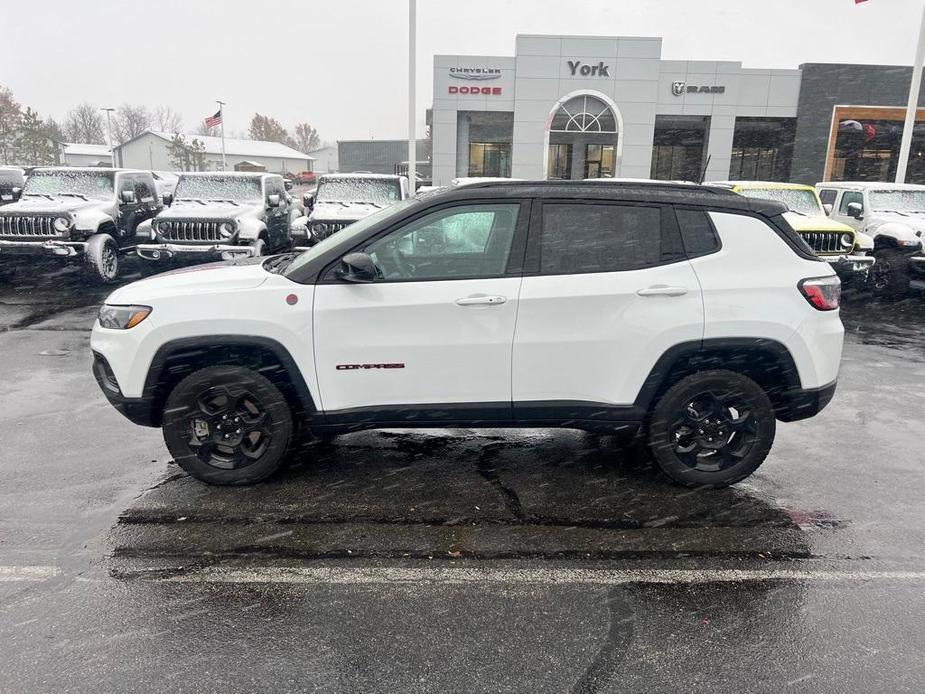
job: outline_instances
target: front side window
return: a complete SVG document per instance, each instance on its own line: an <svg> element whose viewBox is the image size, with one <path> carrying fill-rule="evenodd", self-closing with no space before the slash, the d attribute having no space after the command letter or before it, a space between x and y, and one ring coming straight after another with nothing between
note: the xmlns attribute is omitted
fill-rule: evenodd
<svg viewBox="0 0 925 694"><path fill-rule="evenodd" d="M660 209L653 207L607 204L563 204L543 204L543 222L540 240L540 269L542 274L599 273L640 269L657 265L664 261Z"/></svg>
<svg viewBox="0 0 925 694"><path fill-rule="evenodd" d="M364 249L372 258L381 279L386 281L427 280L491 277L503 275L507 265L516 226L519 204L487 204L453 207L432 213L410 223L373 242Z"/></svg>
<svg viewBox="0 0 925 694"><path fill-rule="evenodd" d="M839 212L842 214L847 214L847 208L850 203L857 203L861 204L863 209L863 195L861 192L851 191L847 191L843 193L839 208Z"/></svg>
<svg viewBox="0 0 925 694"><path fill-rule="evenodd" d="M830 189L824 189L819 192L819 196L822 203L830 205L834 204L835 200L837 196L837 191Z"/></svg>

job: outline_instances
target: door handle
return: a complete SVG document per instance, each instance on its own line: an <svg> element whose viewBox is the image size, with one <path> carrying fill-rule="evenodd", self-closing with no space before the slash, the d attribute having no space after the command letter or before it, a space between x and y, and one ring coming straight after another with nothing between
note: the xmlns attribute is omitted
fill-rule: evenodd
<svg viewBox="0 0 925 694"><path fill-rule="evenodd" d="M460 306L481 305L498 305L503 304L507 301L506 297L498 295L494 295L492 296L471 296L457 299L455 303Z"/></svg>
<svg viewBox="0 0 925 694"><path fill-rule="evenodd" d="M647 288L641 289L636 292L640 296L668 296L672 297L685 295L689 290L685 287L680 286L654 285Z"/></svg>

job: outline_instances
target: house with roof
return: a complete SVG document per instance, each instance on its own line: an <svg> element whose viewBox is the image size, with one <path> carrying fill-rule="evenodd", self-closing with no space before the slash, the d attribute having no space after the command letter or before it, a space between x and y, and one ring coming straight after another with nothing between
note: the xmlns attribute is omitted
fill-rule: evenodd
<svg viewBox="0 0 925 694"><path fill-rule="evenodd" d="M225 138L226 171L235 171L242 165L246 171L255 165L264 167L267 172L285 174L312 170L313 157L280 143L229 138ZM170 146L176 135L166 132L147 131L114 148L116 165L120 167L150 170L177 170L177 164L171 160ZM222 145L220 137L193 135L185 135L186 142L191 143L196 140L202 143L204 150L205 170L215 171L222 169Z"/></svg>
<svg viewBox="0 0 925 694"><path fill-rule="evenodd" d="M106 145L60 142L59 147L61 164L67 166L85 167L90 166L112 166L110 148Z"/></svg>

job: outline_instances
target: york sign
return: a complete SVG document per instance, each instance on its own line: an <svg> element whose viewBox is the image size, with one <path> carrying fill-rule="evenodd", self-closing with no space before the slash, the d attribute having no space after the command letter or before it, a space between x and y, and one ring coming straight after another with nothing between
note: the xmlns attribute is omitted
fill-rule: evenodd
<svg viewBox="0 0 925 694"><path fill-rule="evenodd" d="M576 59L567 61L572 76L580 75L583 76L592 76L609 77L609 65L605 65L602 60L596 65L583 64Z"/></svg>

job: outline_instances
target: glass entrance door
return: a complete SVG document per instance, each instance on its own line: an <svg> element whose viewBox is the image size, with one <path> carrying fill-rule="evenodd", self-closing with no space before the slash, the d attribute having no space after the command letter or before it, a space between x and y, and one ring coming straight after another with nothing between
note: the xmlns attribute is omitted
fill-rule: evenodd
<svg viewBox="0 0 925 694"><path fill-rule="evenodd" d="M584 178L606 178L613 177L614 173L614 145L587 144L585 151L585 155Z"/></svg>

